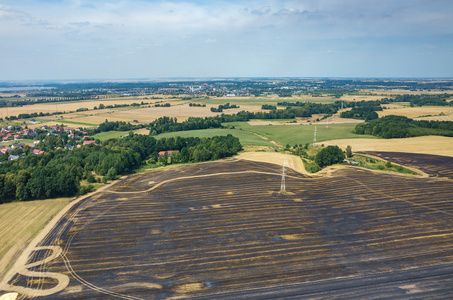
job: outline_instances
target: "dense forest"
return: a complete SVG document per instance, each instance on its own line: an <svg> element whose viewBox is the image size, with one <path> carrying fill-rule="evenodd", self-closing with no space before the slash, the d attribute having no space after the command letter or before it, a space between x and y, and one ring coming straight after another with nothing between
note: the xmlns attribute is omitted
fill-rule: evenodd
<svg viewBox="0 0 453 300"><path fill-rule="evenodd" d="M453 122L449 121L418 121L402 116L398 116L390 115L364 123L358 124L353 133L360 134L365 134L372 135L384 138L403 138L430 135L437 135L453 137Z"/></svg>
<svg viewBox="0 0 453 300"><path fill-rule="evenodd" d="M242 148L238 138L231 135L208 138L170 138L157 140L151 136L135 135L131 132L125 139L113 139L105 142L103 146L95 145L90 145L70 151L65 149L50 151L40 155L36 155L31 153L20 159L3 162L0 166L0 203L76 195L90 191L92 187L88 185L80 185L81 180L96 181L95 176L104 182L122 174L130 172L137 168L147 160L153 163L159 163L163 164L174 163L198 162L218 159L234 155ZM159 151L169 151L175 150L170 157L159 155Z"/></svg>

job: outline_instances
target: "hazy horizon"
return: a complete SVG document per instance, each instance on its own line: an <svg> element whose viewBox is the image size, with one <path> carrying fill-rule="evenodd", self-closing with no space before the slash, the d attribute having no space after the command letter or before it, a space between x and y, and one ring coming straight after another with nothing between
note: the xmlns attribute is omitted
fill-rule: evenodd
<svg viewBox="0 0 453 300"><path fill-rule="evenodd" d="M68 0L20 1L4 0L0 6L0 50L1 64L0 81L42 81L153 80L183 78L334 78L446 79L453 77L453 1L443 0L362 1L356 0L280 0L250 1L195 0L189 1L125 0L105 1Z"/></svg>

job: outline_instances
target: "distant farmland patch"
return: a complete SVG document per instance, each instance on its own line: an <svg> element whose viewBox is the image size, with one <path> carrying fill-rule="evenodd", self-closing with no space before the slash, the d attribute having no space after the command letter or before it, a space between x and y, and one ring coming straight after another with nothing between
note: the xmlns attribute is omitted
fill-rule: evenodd
<svg viewBox="0 0 453 300"><path fill-rule="evenodd" d="M251 146L273 146L273 144L267 140L264 139L250 132L233 129L207 129L203 130L195 130L187 131L173 132L161 134L156 136L156 138L164 138L180 136L183 137L201 137L199 138L217 136L230 134L236 137L238 137L242 145Z"/></svg>
<svg viewBox="0 0 453 300"><path fill-rule="evenodd" d="M110 131L108 132L103 132L93 135L92 138L102 140L100 141L104 141L110 139L122 137L128 134L128 131Z"/></svg>

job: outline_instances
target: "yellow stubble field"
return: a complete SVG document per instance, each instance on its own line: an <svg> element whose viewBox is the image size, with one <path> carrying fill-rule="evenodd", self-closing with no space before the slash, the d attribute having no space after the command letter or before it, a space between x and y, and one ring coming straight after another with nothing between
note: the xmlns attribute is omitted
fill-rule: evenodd
<svg viewBox="0 0 453 300"><path fill-rule="evenodd" d="M220 113L211 112L209 108L217 106L212 105L208 105L205 107L191 107L187 104L177 104L170 107L144 107L136 109L94 111L85 112L79 115L73 114L67 116L66 119L70 118L72 121L99 124L103 122L107 119L110 121L118 121L133 122L135 119L140 124L148 123L157 119L163 116L172 117L176 117L178 121L182 121L186 120L190 117L210 117L222 114ZM253 111L258 111L262 108L258 106L249 105L251 106L242 106L239 108L224 110L223 113L228 114L235 114L242 110Z"/></svg>
<svg viewBox="0 0 453 300"><path fill-rule="evenodd" d="M453 107L449 106L433 106L413 107L409 107L401 106L393 104L387 104L382 106L385 108L383 111L378 112L379 117L391 115L396 115L405 116L409 118L420 118L430 120L434 120L453 121Z"/></svg>
<svg viewBox="0 0 453 300"><path fill-rule="evenodd" d="M421 137L408 138L394 139L348 139L325 141L322 143L325 145L337 145L343 149L350 145L353 151L374 151L397 152L406 152L424 154L440 155L453 157L453 138L449 137L435 136L425 136Z"/></svg>

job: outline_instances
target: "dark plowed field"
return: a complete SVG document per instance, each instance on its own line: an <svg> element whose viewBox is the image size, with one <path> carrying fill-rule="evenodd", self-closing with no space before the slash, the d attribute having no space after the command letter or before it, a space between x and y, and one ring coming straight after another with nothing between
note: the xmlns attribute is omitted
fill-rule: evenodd
<svg viewBox="0 0 453 300"><path fill-rule="evenodd" d="M380 152L368 151L362 153L369 154L398 164L407 166L417 168L431 176L444 178L453 179L453 157L434 155L417 154L411 153L389 152Z"/></svg>
<svg viewBox="0 0 453 300"><path fill-rule="evenodd" d="M311 298L340 299L363 298L440 299L453 297L453 181L380 174L349 168L335 172L332 177L309 178L289 170L286 179L287 194L280 194L281 167L270 164L232 160L185 166L164 172L132 176L107 191L85 201L71 211L42 244L61 246L64 255L35 269L69 275L70 284L63 290L45 299L163 299L175 297L206 299L238 299ZM55 287L56 282L17 275L14 284L39 289ZM51 254L44 251L35 251L34 261Z"/></svg>

